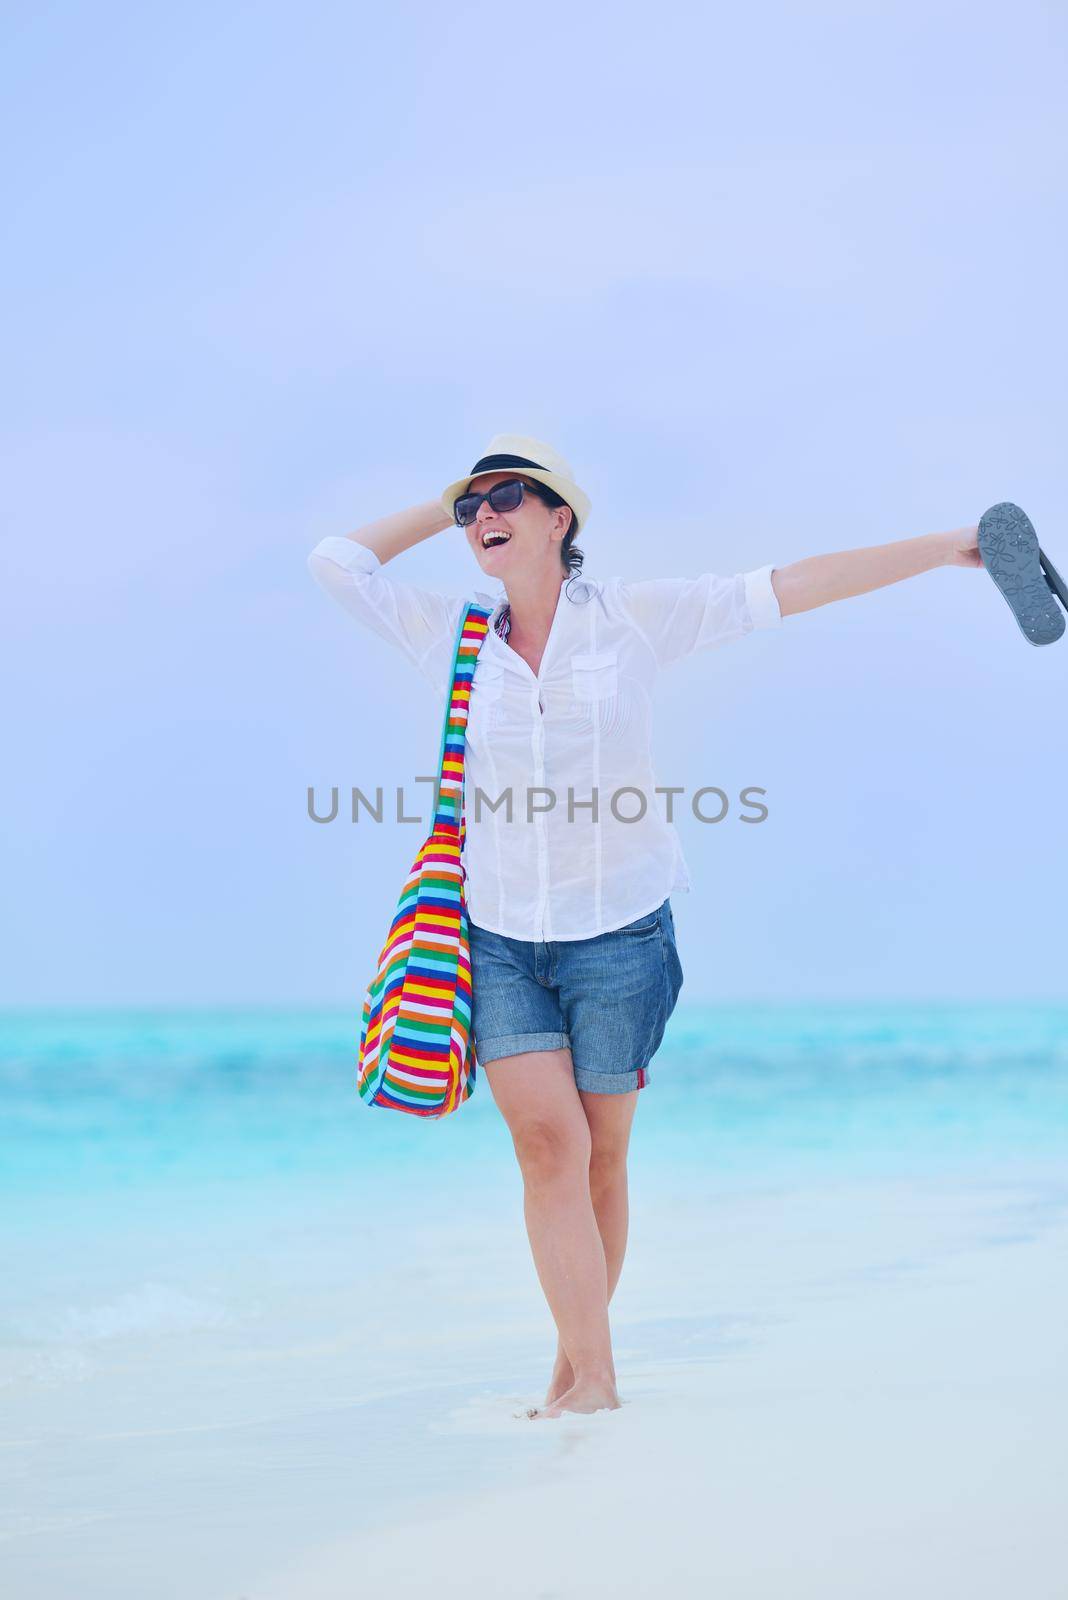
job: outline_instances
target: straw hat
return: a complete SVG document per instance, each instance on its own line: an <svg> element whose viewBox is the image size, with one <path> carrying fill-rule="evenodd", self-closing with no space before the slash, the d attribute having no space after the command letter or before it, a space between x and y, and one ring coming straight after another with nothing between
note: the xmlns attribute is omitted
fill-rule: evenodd
<svg viewBox="0 0 1068 1600"><path fill-rule="evenodd" d="M480 475L513 468L547 485L565 500L574 513L574 527L576 534L585 525L591 509L591 502L574 480L573 470L568 462L547 444L531 437L514 434L498 434L491 439L487 452L478 459L467 474L449 485L441 495L441 505L455 521L455 501L467 492L473 479Z"/></svg>

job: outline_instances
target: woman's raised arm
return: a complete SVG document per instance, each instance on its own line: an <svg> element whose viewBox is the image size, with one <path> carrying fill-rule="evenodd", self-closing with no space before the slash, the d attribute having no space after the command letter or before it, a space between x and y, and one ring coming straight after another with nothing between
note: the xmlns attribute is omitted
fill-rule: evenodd
<svg viewBox="0 0 1068 1600"><path fill-rule="evenodd" d="M831 554L814 556L774 570L773 585L783 617L870 591L942 565L981 566L978 545L978 526L974 526Z"/></svg>
<svg viewBox="0 0 1068 1600"><path fill-rule="evenodd" d="M452 525L452 519L444 511L440 500L434 500L390 515L368 524L346 537L366 548L373 550L380 562L385 563L403 551Z"/></svg>
<svg viewBox="0 0 1068 1600"><path fill-rule="evenodd" d="M438 500L404 510L368 524L348 536L325 536L306 558L313 578L350 616L383 639L399 648L425 677L436 683L447 666L464 603L461 598L401 582L383 570L385 563L404 550L452 525Z"/></svg>

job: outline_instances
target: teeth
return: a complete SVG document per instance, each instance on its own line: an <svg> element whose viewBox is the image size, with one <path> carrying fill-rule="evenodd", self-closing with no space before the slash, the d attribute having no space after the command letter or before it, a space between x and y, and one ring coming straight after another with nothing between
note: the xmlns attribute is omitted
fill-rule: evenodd
<svg viewBox="0 0 1068 1600"><path fill-rule="evenodd" d="M484 535L482 541L484 549L489 548L494 544L507 542L510 536L498 531Z"/></svg>

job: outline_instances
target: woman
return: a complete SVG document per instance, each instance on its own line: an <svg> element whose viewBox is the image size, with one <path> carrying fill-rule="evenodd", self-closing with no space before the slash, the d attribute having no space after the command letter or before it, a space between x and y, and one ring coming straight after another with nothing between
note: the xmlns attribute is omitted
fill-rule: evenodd
<svg viewBox="0 0 1068 1600"><path fill-rule="evenodd" d="M619 1408L607 1308L622 1268L628 1228L627 1149L636 1103L682 985L669 894L692 886L677 834L657 804L650 752L650 688L662 667L798 613L947 564L980 567L976 526L729 576L593 582L579 578L583 557L574 542L591 508L568 463L549 446L528 436L497 435L484 455L437 500L384 518L347 537L326 537L308 557L313 575L352 615L400 648L442 695L446 692L463 600L393 582L380 569L396 555L456 522L482 572L503 584L504 595L476 591L475 600L494 609L473 679L467 736L464 862L471 938L474 1052L512 1136L523 1179L525 1218L536 1269L559 1332L557 1355L545 1401L530 1417Z"/></svg>

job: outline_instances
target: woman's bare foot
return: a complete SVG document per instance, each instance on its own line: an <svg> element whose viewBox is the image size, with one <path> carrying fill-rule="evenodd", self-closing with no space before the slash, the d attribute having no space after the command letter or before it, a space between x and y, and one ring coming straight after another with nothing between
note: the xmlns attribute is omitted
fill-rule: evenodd
<svg viewBox="0 0 1068 1600"><path fill-rule="evenodd" d="M559 1417L566 1412L591 1413L604 1409L612 1410L621 1408L622 1403L619 1399L614 1382L610 1380L581 1379L551 1404L538 1408L530 1407L525 1415L532 1420Z"/></svg>
<svg viewBox="0 0 1068 1600"><path fill-rule="evenodd" d="M570 1389L575 1381L572 1365L563 1348L562 1343L558 1340L557 1353L548 1391L543 1404L547 1407L551 1405Z"/></svg>

